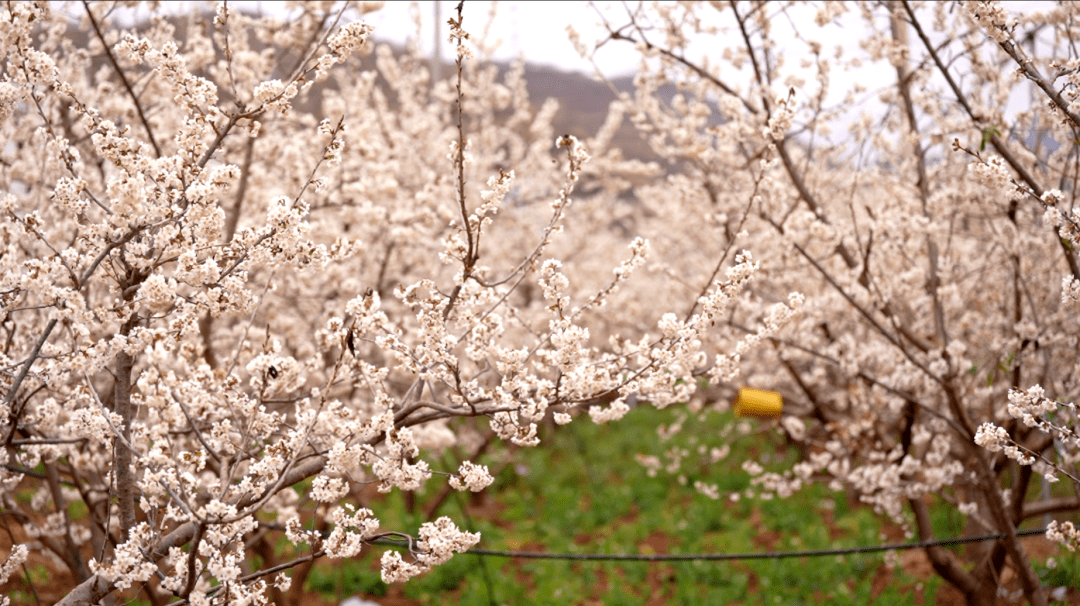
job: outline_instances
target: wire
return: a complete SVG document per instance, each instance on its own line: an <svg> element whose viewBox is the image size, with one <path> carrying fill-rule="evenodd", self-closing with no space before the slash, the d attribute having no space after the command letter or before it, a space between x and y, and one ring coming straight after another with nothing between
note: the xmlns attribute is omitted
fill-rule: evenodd
<svg viewBox="0 0 1080 606"><path fill-rule="evenodd" d="M799 557L817 557L835 555L846 555L896 550L916 549L937 546L956 545L1002 539L1007 535L1003 533L936 540L834 549L732 554L581 554L505 551L481 549L472 549L465 553L483 556L534 559L611 561L706 561L772 559ZM1046 528L1016 531L1016 536L1044 535Z"/></svg>
<svg viewBox="0 0 1080 606"><path fill-rule="evenodd" d="M528 559L614 561L720 561L791 558L796 557L820 557L834 555L847 555L897 550L919 549L928 547L958 545L1004 539L1007 535L1002 533L903 543L816 550L725 554L581 554L471 549L465 553L482 556ZM380 538L370 543L374 544L406 549L409 543L391 538ZM1016 536L1033 536L1045 534L1046 528L1033 529L1016 531ZM263 522L261 526L279 529L279 525Z"/></svg>

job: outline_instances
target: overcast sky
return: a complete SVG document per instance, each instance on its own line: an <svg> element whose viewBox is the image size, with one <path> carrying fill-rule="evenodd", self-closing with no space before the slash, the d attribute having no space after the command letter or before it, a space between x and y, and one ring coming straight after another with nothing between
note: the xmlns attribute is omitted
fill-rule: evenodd
<svg viewBox="0 0 1080 606"><path fill-rule="evenodd" d="M592 74L592 64L578 55L566 34L566 26L572 23L586 45L604 39L606 32L592 3L582 1L498 2L471 0L465 4L465 29L476 37L481 37L494 5L497 9L489 32L501 41L496 60L512 60L522 55L529 61ZM793 43L785 46L785 73L803 78L806 82L800 89L801 95L814 95L816 86L812 69L799 68L800 56L807 55L805 41L796 42L794 27L805 37L822 43L827 55L834 46L844 46L845 56L865 56L859 45L866 27L855 10L842 17L840 23L819 27L799 28L800 23L813 23L817 6L794 6L785 16L772 19L772 34L776 40L789 40ZM423 25L420 38L424 52L430 55L435 45L436 2L395 2L387 2L383 8L364 16L364 20L375 25L375 38L401 43L415 36L414 12L419 12ZM850 72L833 70L827 104L837 103L856 84L867 87L860 106L876 116L884 110L875 93L894 86L896 72L884 62ZM594 57L603 75L611 78L632 73L638 68L639 56L631 44L620 42L605 45ZM454 13L455 1L441 1L439 17L441 48L444 58L452 59L453 48L446 40L448 29L446 22ZM235 7L283 16L286 10L284 1L229 2ZM597 1L596 5L618 26L626 23L623 2ZM714 59L719 50L715 38L707 37L694 44L687 54L692 57L710 56ZM1052 2L1019 2L1003 2L1010 12L1045 10ZM1019 89L1011 101L1008 114L1027 106L1025 95ZM749 76L728 65L725 72L732 82L748 81ZM786 96L786 86L778 85L777 96Z"/></svg>
<svg viewBox="0 0 1080 606"><path fill-rule="evenodd" d="M512 60L523 54L529 62L553 65L562 69L593 73L593 66L575 51L566 33L566 25L572 23L587 45L603 39L607 32L601 25L594 4L616 25L625 24L625 8L622 2L605 1L592 3L581 1L537 2L504 1L496 3L476 0L465 3L465 29L476 36L481 36L494 3L496 7L495 20L490 30L502 43L495 59ZM376 26L375 37L402 43L416 31L411 12L419 9L425 28L421 39L426 53L434 50L435 2L387 2L384 8L366 16L365 20ZM857 84L866 87L860 106L873 115L881 115L885 107L877 97L877 92L895 86L896 71L883 62L850 72L833 70L827 104L837 103ZM818 7L809 5L792 7L786 16L772 21L774 40L789 40L785 72L806 79L801 95L816 95L814 69L799 69L800 58L808 56L805 41L796 42L795 28L804 23L812 24ZM837 24L800 28L799 36L819 41L826 50L842 45L846 56L867 56L859 47L867 28L856 9L843 16ZM604 45L594 59L604 75L610 78L632 73L637 69L640 56L630 44L622 42ZM440 2L443 57L452 59L452 49L445 39L447 32L446 20L453 14L456 1ZM1006 9L1014 13L1048 9L1053 3L1044 1L1028 2L1003 2ZM703 39L691 47L689 57L719 53L715 39ZM1028 107L1026 87L1018 87L1010 100L1007 115ZM845 139L846 125L855 115L842 116L835 124L837 129L832 138ZM748 81L749 73L741 74L729 65L724 69L733 82Z"/></svg>
<svg viewBox="0 0 1080 606"><path fill-rule="evenodd" d="M514 59L523 53L529 62L549 64L565 69L592 72L591 64L580 57L571 44L566 33L566 26L572 23L586 41L596 40L604 35L595 11L587 2L578 1L540 2L505 1L497 3L495 21L491 30L502 42L497 58ZM383 9L369 16L370 22L377 26L376 34L402 40L412 32L409 2L388 2ZM602 49L596 58L605 75L614 76L630 73L637 64L637 55L629 45L623 44L621 48ZM465 22L466 30L478 36L487 20L492 2L466 2ZM434 22L434 2L422 2L420 8L428 27ZM443 30L457 2L441 2ZM429 30L424 39L427 48L431 47L434 39ZM444 43L443 51L448 58L451 52ZM599 6L613 4L602 1Z"/></svg>
<svg viewBox="0 0 1080 606"><path fill-rule="evenodd" d="M579 56L569 41L564 28L571 22L587 42L601 38L605 32L599 27L596 12L585 1L556 1L534 2L505 1L497 3L496 19L491 30L502 42L496 59L513 60L523 53L530 62L557 66L563 69L592 73L591 64ZM380 10L366 15L364 20L376 26L375 38L402 43L413 36L415 29L411 13L414 2L389 2ZM605 75L617 76L632 72L638 62L631 45L623 44L598 52L597 61ZM487 23L492 1L470 1L465 4L465 29L478 37ZM433 24L435 20L435 1L415 3L423 19L424 31L421 38L424 50L430 53L434 47ZM441 24L444 56L449 59L453 54L445 39L448 32L446 21L452 15L457 2L444 0L441 4ZM230 6L241 6L268 13L284 13L283 2L260 1L256 2L230 2ZM615 4L611 2L597 2L600 7Z"/></svg>
<svg viewBox="0 0 1080 606"><path fill-rule="evenodd" d="M585 41L590 42L603 38L607 32L600 25L596 10L589 4L594 4L620 24L618 16L626 13L621 2L552 1L538 2L504 1L500 2L470 1L465 4L466 31L479 35L488 18L492 5L497 5L495 21L491 30L503 41L498 59L513 59L523 53L530 62L554 65L562 68L592 73L590 62L581 58L570 43L565 31L567 25L572 23ZM413 2L386 2L385 8L366 16L366 20L377 26L376 37L403 42L415 32L410 13ZM630 73L636 69L638 56L629 44L612 44L600 49L595 59L605 75L614 76ZM427 1L416 3L424 21L425 31L423 35L424 48L430 52L433 48L432 25L434 21L436 2ZM1011 1L1002 3L1011 12L1046 10L1052 2ZM827 43L848 42L857 47L858 32L837 29L829 32L830 39L821 41ZM447 19L452 15L457 2L444 0L441 4L441 26L445 33ZM807 7L807 18L812 19L817 7ZM788 24L778 19L774 26L782 30ZM451 58L451 50L443 44L444 57ZM272 2L259 2L263 6L276 4Z"/></svg>
<svg viewBox="0 0 1080 606"><path fill-rule="evenodd" d="M586 43L602 39L607 33L601 26L594 4L621 25L624 21L617 17L625 12L621 2L550 1L540 2L504 1L498 2L474 0L465 3L465 29L478 37L487 23L492 6L496 7L494 23L490 31L502 42L495 59L512 60L523 54L529 62L552 65L564 69L593 73L591 64L580 57L571 44L566 33L566 26L572 23ZM411 11L418 10L422 18L424 28L421 38L424 50L430 53L434 48L435 4L441 6L442 54L448 59L452 57L452 50L445 39L447 32L446 20L452 15L457 1L419 2L391 1L379 10L365 16L365 20L376 26L375 38L403 43L416 33ZM632 73L638 65L638 55L629 44L607 44L594 57L602 72L610 77ZM815 27L807 30L826 35L827 39L819 40L826 45L841 44L854 50L858 47L859 34L851 29L829 28L819 29ZM229 3L269 13L284 13L284 2L252 1ZM1003 3L1009 11L1044 10L1050 2L1012 2ZM778 18L774 23L774 35L781 40L785 34L781 31L791 24ZM813 7L795 7L794 12L805 10L807 18L812 20L817 9ZM856 16L851 23L859 23ZM854 17L855 10L847 16Z"/></svg>

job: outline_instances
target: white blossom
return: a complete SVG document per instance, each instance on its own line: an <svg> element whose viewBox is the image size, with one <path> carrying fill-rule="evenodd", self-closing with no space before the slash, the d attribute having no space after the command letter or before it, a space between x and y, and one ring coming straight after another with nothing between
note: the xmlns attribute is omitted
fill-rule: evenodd
<svg viewBox="0 0 1080 606"><path fill-rule="evenodd" d="M468 461L463 461L459 467L458 474L450 477L449 482L450 486L458 490L469 490L473 492L479 492L491 484L494 480L488 470L487 466L479 465L474 464Z"/></svg>

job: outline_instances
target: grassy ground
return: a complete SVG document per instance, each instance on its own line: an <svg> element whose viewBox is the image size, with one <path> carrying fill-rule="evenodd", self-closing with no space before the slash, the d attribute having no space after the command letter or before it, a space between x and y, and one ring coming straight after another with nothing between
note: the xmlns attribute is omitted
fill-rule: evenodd
<svg viewBox="0 0 1080 606"><path fill-rule="evenodd" d="M747 490L750 482L741 462L754 459L768 468L789 468L798 453L762 421L735 419L730 412L708 412L697 415L639 407L618 423L598 428L585 418L546 435L542 448L491 452L483 462L500 471L494 486L477 496L456 494L438 511L483 534L481 546L488 549L580 553L735 553L821 549L904 541L903 532L864 507L852 507L847 496L816 484L787 499L732 501L727 495ZM522 560L464 555L400 588L387 588L378 580L377 551L362 559L314 571L307 586L331 599L358 593L388 603L487 605L508 603L621 604L893 604L956 603L961 597L934 575L921 551L897 552L890 566L885 554L716 562L649 563ZM1080 558L1059 554L1041 538L1027 540L1028 549L1042 554L1038 567L1049 585L1080 587ZM682 473L652 475L635 458L640 454L661 455L675 448L683 455ZM935 532L941 537L961 536L966 521L951 508L934 509ZM398 517L382 515L385 527L417 526L423 520L407 513L399 495L391 495ZM721 496L715 501L693 490L694 481L718 485ZM664 442L657 434L657 425L684 424L682 433ZM723 460L707 464L711 447L730 442L732 451ZM1053 550L1058 566L1049 570L1040 563ZM1074 590L1068 598L1076 603L1080 597Z"/></svg>
<svg viewBox="0 0 1080 606"><path fill-rule="evenodd" d="M444 483L435 480L410 505L397 490L387 496L366 490L359 499L380 514L383 528L415 530L428 516L449 515L462 526L484 534L480 548L569 553L752 553L835 548L905 541L901 529L823 485L813 485L786 499L729 499L750 487L741 463L750 459L772 469L787 469L799 454L767 422L737 419L729 412L708 411L692 416L683 409L655 410L643 405L615 424L599 427L586 418L542 435L545 443L538 449L493 448L480 460L496 473L496 483L481 494L456 493L431 512ZM351 561L321 561L307 576L301 603L326 606L353 595L385 605L455 604L485 606L496 604L748 604L962 604L963 598L934 574L921 550L860 555L719 562L706 561L671 563L527 560L460 555L429 574L390 588L379 579L378 560L385 548L379 547ZM71 578L45 559L34 555L25 570L39 595L36 600L25 577L0 588L16 604L52 603ZM1036 536L1024 542L1047 586L1080 587L1080 559ZM932 508L934 528L939 537L961 536L966 520L951 507ZM637 456L656 455L664 462L669 452L678 452L683 462L680 471L651 473ZM695 481L718 486L721 498L713 500L693 489ZM682 431L666 441L658 435L657 426L683 425ZM713 447L730 444L728 456L712 463ZM450 452L444 462L432 466L450 470L457 466ZM1068 603L1080 604L1080 593L1071 588L1065 597ZM1053 569L1044 564L1050 554L1058 561ZM131 604L146 604L139 595Z"/></svg>

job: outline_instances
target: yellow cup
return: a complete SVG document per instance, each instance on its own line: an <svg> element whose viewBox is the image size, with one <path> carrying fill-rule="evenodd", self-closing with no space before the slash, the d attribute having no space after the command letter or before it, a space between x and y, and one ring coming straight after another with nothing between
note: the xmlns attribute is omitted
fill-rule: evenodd
<svg viewBox="0 0 1080 606"><path fill-rule="evenodd" d="M782 397L779 393L746 388L740 388L734 407L734 411L737 416L744 417L754 417L766 419L778 418L782 413Z"/></svg>

